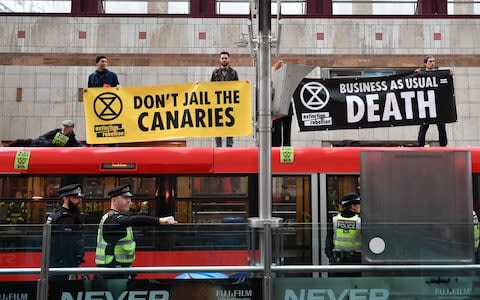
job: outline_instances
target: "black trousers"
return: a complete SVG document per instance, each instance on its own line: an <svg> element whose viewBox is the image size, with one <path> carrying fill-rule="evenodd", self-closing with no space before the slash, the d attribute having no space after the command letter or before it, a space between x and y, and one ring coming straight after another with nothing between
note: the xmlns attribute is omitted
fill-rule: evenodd
<svg viewBox="0 0 480 300"><path fill-rule="evenodd" d="M447 146L448 142L447 138L446 129L445 123L436 123L437 126L439 138L439 142L440 146ZM425 144L426 133L427 133L430 124L421 124L420 127L418 135L417 144L418 146L423 147Z"/></svg>
<svg viewBox="0 0 480 300"><path fill-rule="evenodd" d="M354 252L336 251L333 255L333 260L332 264L337 265L350 265L361 264L361 253L359 252ZM361 272L330 272L328 277L359 277L361 276Z"/></svg>

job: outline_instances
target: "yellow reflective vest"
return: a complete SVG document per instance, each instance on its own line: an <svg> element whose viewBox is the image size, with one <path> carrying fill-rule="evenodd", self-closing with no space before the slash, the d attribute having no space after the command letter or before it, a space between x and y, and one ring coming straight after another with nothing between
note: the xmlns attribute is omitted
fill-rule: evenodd
<svg viewBox="0 0 480 300"><path fill-rule="evenodd" d="M360 228L361 220L359 215L355 215L351 217L344 217L339 214L333 217L333 237L334 251L348 251L361 252L361 241Z"/></svg>
<svg viewBox="0 0 480 300"><path fill-rule="evenodd" d="M104 224L107 219L115 214L115 212L109 212L103 216L99 225L97 236L96 258L95 259L96 265L106 266L129 265L135 260L135 250L136 244L134 240L133 230L130 226L126 228L126 235L120 239L113 245L108 244L104 238ZM113 253L108 253L107 249L111 249L111 247L114 247Z"/></svg>

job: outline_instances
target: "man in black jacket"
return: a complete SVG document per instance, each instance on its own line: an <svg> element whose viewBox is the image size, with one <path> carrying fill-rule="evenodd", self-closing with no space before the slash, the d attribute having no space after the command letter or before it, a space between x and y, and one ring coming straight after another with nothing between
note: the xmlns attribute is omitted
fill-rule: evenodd
<svg viewBox="0 0 480 300"><path fill-rule="evenodd" d="M16 140L8 145L10 147L82 147L83 145L76 139L74 131L74 122L71 120L63 120L62 123L62 128L57 128L46 133L40 136L36 139L20 139Z"/></svg>
<svg viewBox="0 0 480 300"><path fill-rule="evenodd" d="M58 191L59 196L63 201L62 206L49 216L46 223L52 225L51 232L50 267L65 268L70 267L77 267L83 262L84 252L84 243L82 229L82 223L80 215L83 196L80 184L71 184L61 187ZM76 275L61 275L49 276L53 280L60 280L75 279Z"/></svg>
<svg viewBox="0 0 480 300"><path fill-rule="evenodd" d="M217 68L212 72L211 81L238 81L238 75L236 71L230 65L230 54L226 51L221 51L219 59L221 66ZM233 137L230 136L226 138L226 147L233 147ZM216 137L216 146L221 148L222 144L222 137Z"/></svg>

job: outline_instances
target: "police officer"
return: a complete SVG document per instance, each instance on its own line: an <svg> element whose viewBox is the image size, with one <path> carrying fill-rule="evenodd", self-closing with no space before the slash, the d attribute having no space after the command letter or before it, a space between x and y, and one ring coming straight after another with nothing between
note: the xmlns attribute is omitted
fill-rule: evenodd
<svg viewBox="0 0 480 300"><path fill-rule="evenodd" d="M337 215L332 218L332 230L328 231L327 236L325 252L329 260L330 264L361 264L361 243L360 226L361 222L360 215L360 197L355 193L351 192L344 195L341 201L341 207ZM334 273L333 276L360 276L360 273Z"/></svg>
<svg viewBox="0 0 480 300"><path fill-rule="evenodd" d="M129 210L132 194L130 185L122 185L112 189L108 194L111 199L111 208L102 218L100 222L97 237L96 257L95 262L98 267L129 267L135 260L135 244L132 226L143 225L177 224L177 221L171 216L160 218L150 216L140 215L131 216L126 214ZM133 276L120 274L105 274L97 277L110 278L124 278Z"/></svg>
<svg viewBox="0 0 480 300"><path fill-rule="evenodd" d="M59 198L63 200L63 205L47 218L47 224L52 224L51 233L50 263L50 267L77 267L83 262L84 252L84 243L82 231L81 208L83 196L80 184L71 184L62 187L58 190ZM54 280L60 280L75 279L76 275L60 275L50 276Z"/></svg>

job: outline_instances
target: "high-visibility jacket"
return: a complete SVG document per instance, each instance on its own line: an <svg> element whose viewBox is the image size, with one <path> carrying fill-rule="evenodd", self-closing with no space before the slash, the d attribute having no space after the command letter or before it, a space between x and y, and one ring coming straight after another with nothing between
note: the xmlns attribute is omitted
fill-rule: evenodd
<svg viewBox="0 0 480 300"><path fill-rule="evenodd" d="M126 227L126 235L117 241L112 245L107 242L104 237L104 224L107 220L109 218L116 214L114 212L109 212L103 216L99 225L97 236L96 258L95 261L97 265L108 266L116 266L120 265L123 266L130 265L135 259L135 250L136 244L134 240L133 230L131 226ZM113 254L111 250L113 246ZM113 223L107 223L108 224L115 224Z"/></svg>
<svg viewBox="0 0 480 300"><path fill-rule="evenodd" d="M480 231L478 218L474 210L473 212L473 222L474 242L475 252L478 248L480 243Z"/></svg>
<svg viewBox="0 0 480 300"><path fill-rule="evenodd" d="M360 252L361 248L361 241L360 228L361 220L359 215L355 215L351 217L344 217L339 214L333 217L333 242L335 251L347 251Z"/></svg>

